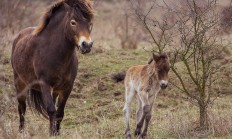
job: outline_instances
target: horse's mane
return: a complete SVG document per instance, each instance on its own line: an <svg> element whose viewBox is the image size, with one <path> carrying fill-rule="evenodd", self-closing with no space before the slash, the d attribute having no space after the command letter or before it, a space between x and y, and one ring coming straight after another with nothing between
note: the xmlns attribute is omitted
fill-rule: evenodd
<svg viewBox="0 0 232 139"><path fill-rule="evenodd" d="M75 14L80 17L82 17L82 16L89 21L91 21L94 16L95 11L94 10L92 6L92 1L90 0L65 0L70 2L65 2L72 6L75 10Z"/></svg>
<svg viewBox="0 0 232 139"><path fill-rule="evenodd" d="M50 6L43 16L42 19L39 24L35 29L33 32L34 35L37 35L43 31L46 27L49 24L50 20L55 12L61 8L64 4L65 3L69 5L71 7L75 9L75 14L81 14L78 12L81 12L83 17L85 18L90 21L91 21L94 15L94 11L92 5L91 0L60 0L60 1Z"/></svg>

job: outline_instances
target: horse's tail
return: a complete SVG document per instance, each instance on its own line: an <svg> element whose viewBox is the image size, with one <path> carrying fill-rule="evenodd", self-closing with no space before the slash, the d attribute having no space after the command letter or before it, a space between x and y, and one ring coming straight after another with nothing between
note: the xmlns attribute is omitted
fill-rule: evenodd
<svg viewBox="0 0 232 139"><path fill-rule="evenodd" d="M117 82L120 82L124 80L126 75L126 72L120 72L112 75L112 79Z"/></svg>
<svg viewBox="0 0 232 139"><path fill-rule="evenodd" d="M39 91L35 91L37 90L30 89L29 93L28 94L27 102L29 107L30 107L32 111L39 115L41 115L47 119L49 119L45 106L42 96L41 92Z"/></svg>

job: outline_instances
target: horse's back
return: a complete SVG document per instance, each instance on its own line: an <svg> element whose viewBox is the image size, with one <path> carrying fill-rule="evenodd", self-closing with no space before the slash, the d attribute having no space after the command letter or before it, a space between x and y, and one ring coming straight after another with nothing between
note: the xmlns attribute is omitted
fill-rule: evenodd
<svg viewBox="0 0 232 139"><path fill-rule="evenodd" d="M131 82L131 83L134 82L132 83L137 82L139 82L145 78L146 78L147 74L147 65L136 65L138 66L133 66L128 69L126 75L125 80L125 84L127 84Z"/></svg>
<svg viewBox="0 0 232 139"><path fill-rule="evenodd" d="M145 72L144 72L146 69L147 65L136 65L138 66L133 66L128 69L126 74L127 76L131 76L138 77L142 75L140 74L145 74Z"/></svg>
<svg viewBox="0 0 232 139"><path fill-rule="evenodd" d="M17 45L18 47L17 43L24 39L26 37L30 37L31 36L33 31L34 31L35 28L33 27L30 27L26 28L20 31L16 36L13 42L12 53L12 55L14 51L16 47Z"/></svg>

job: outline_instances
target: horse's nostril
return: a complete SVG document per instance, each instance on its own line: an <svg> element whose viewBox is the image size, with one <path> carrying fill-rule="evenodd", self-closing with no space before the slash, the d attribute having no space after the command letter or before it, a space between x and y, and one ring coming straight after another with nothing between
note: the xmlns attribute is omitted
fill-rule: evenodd
<svg viewBox="0 0 232 139"><path fill-rule="evenodd" d="M89 42L89 43L84 41L83 43L82 41L82 47L87 48L91 48L93 46L93 42Z"/></svg>
<svg viewBox="0 0 232 139"><path fill-rule="evenodd" d="M93 42L92 41L89 45L90 49L93 45Z"/></svg>
<svg viewBox="0 0 232 139"><path fill-rule="evenodd" d="M166 84L162 84L159 86L163 89L167 88L168 85Z"/></svg>
<svg viewBox="0 0 232 139"><path fill-rule="evenodd" d="M85 47L89 44L88 43L84 41L83 43L82 41L82 46Z"/></svg>

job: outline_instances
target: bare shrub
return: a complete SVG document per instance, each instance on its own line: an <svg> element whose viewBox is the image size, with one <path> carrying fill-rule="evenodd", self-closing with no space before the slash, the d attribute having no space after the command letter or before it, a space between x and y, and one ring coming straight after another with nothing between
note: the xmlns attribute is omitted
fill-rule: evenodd
<svg viewBox="0 0 232 139"><path fill-rule="evenodd" d="M120 40L121 45L122 49L136 49L140 40L141 36L141 31L137 28L135 27L136 25L132 18L130 16L129 10L127 9L125 9L123 18L118 21L115 26L115 31L116 35ZM129 3L125 3L126 7L128 4Z"/></svg>
<svg viewBox="0 0 232 139"><path fill-rule="evenodd" d="M220 83L224 77L220 73L223 69L222 65L218 64L218 61L224 58L223 52L226 44L223 41L217 34L219 31L220 16L217 12L217 0L213 0L200 2L196 0L180 0L178 5L172 5L166 1L160 3L155 0L150 2L148 8L140 8L137 0L132 0L132 6L139 22L147 31L150 36L156 52L161 53L168 49L172 53L171 68L176 78L172 82L173 85L186 95L193 104L199 108L199 122L198 129L203 131L209 128L209 116L208 111L209 107L217 97L216 89L221 87ZM163 16L157 17L151 13L157 12L157 8L163 9ZM170 13L173 15L174 19L168 17L166 13Z"/></svg>

